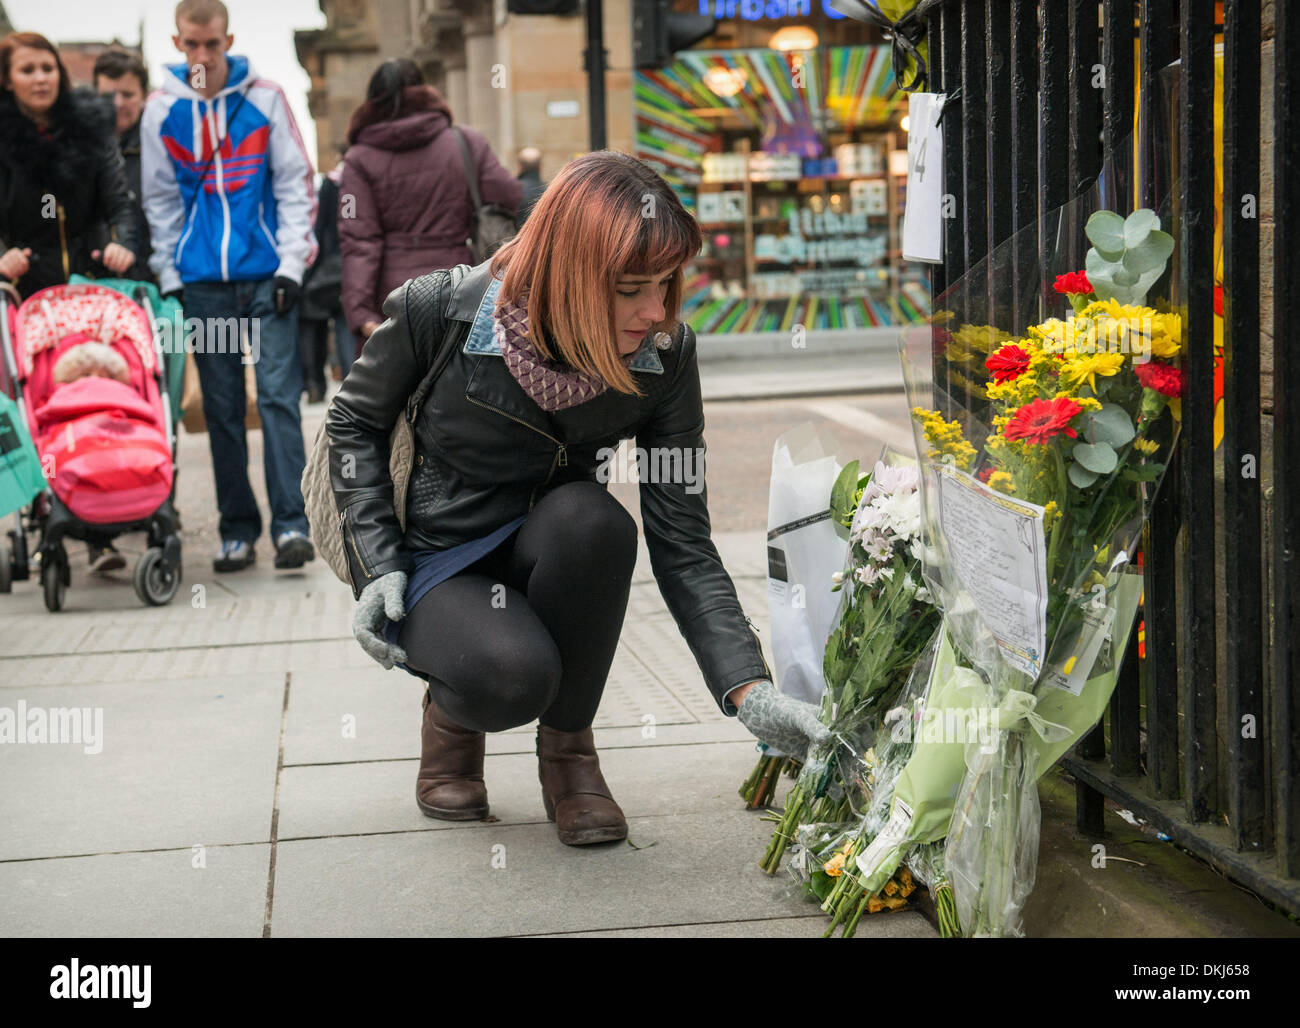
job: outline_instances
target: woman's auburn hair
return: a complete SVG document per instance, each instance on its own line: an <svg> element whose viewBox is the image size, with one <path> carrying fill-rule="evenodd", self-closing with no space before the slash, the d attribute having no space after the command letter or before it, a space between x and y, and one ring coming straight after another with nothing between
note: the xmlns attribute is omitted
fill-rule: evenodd
<svg viewBox="0 0 1300 1028"><path fill-rule="evenodd" d="M627 154L608 150L589 153L573 160L559 172L536 203L522 229L497 252L490 264L492 276L504 278L497 303L526 304L532 345L543 359L555 359L547 340L553 341L559 357L572 367L600 379L617 392L643 396L618 350L614 295L618 280L628 275L658 275L673 269L664 303L666 317L649 332L674 332L678 326L682 296L682 265L699 251L702 237L696 220L685 210L669 185L646 164Z"/></svg>

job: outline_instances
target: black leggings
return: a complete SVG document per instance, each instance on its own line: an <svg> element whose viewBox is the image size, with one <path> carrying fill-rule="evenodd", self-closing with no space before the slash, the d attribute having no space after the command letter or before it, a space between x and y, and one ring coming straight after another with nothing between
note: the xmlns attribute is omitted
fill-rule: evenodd
<svg viewBox="0 0 1300 1028"><path fill-rule="evenodd" d="M525 522L490 554L428 591L407 615L398 637L410 667L428 676L434 702L458 725L484 732L503 731L536 720L559 731L576 731L591 725L608 676L625 615L637 548L637 528L633 517L601 485L585 481L560 485L537 501Z"/></svg>

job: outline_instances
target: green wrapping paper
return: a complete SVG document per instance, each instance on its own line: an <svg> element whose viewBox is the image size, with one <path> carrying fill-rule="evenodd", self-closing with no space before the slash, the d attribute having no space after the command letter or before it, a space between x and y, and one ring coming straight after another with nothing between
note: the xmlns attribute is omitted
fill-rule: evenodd
<svg viewBox="0 0 1300 1028"><path fill-rule="evenodd" d="M896 783L889 819L870 846L856 858L868 894L884 886L911 847L941 840L950 834L956 802L964 777L997 757L1004 732L1015 732L1024 750L1024 763L1034 783L1100 719L1113 692L1141 594L1141 575L1127 573L1111 576L1107 598L1090 630L1081 633L1074 647L1075 667L1103 666L1109 668L1080 682L1069 682L1071 689L1051 687L1051 668L1033 694L1011 688L999 703L977 672L961 665L946 629L942 635L923 702L912 714L894 720L890 728L896 741L911 733L914 749ZM1105 652L1107 630L1111 631L1110 652Z"/></svg>

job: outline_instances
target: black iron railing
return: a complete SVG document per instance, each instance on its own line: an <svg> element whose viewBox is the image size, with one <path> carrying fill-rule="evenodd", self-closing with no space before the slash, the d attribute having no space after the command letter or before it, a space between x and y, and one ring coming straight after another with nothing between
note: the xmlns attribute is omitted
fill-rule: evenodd
<svg viewBox="0 0 1300 1028"><path fill-rule="evenodd" d="M1078 781L1078 822L1087 833L1102 833L1103 796L1111 797L1226 874L1292 912L1300 911L1300 493L1300 319L1290 319L1288 300L1300 294L1300 84L1292 54L1300 43L1300 6L1272 3L1274 64L1268 80L1262 78L1265 3L1199 0L922 0L929 47L929 90L959 95L944 113L944 191L957 198L956 217L947 222L943 264L933 268L935 296L979 265L998 244L1047 216L1103 176L1106 206L1126 214L1138 175L1141 206L1172 209L1179 244L1174 271L1186 340L1181 439L1143 532L1145 660L1130 646L1107 716L1062 762ZM1223 135L1223 330L1224 434L1218 459L1214 442L1215 167L1214 58L1221 38L1225 56ZM1261 407L1261 280L1278 299L1273 316L1272 411ZM1273 144L1272 203L1261 197L1260 146ZM1260 220L1271 214L1274 237L1270 265L1261 269ZM962 397L939 360L935 368L936 393ZM1176 60L1177 93L1165 103L1161 75ZM1273 124L1261 120L1265 93L1273 94ZM1218 659L1215 630L1226 625L1224 661ZM989 295L990 324L1006 298ZM1042 265L1058 240L1041 239ZM1139 86L1140 118L1133 124L1134 86ZM1136 133L1139 166L1127 159ZM970 300L980 284L967 278ZM1008 301L1019 312L1026 297Z"/></svg>

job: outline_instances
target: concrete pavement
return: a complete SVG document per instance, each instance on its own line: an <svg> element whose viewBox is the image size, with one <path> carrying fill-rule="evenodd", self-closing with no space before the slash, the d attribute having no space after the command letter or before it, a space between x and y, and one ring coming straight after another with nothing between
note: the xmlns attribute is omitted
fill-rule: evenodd
<svg viewBox="0 0 1300 1028"><path fill-rule="evenodd" d="M300 572L275 572L265 536L254 568L220 577L210 570L215 515L206 436L181 435L178 504L185 520L185 577L171 606L144 609L129 586L131 566L104 579L88 575L84 546L71 544L72 582L63 612L48 614L33 580L0 598L0 707L98 709L103 717L99 746L30 743L0 746L0 884L7 934L23 936L607 935L820 936L826 919L781 877L768 878L756 867L771 826L743 808L735 791L756 758L754 741L739 723L720 714L659 595L642 541L625 629L595 726L605 774L630 823L629 843L579 849L562 846L542 809L531 726L489 736L486 774L493 819L465 824L429 820L414 805L422 689L415 678L374 665L351 637L352 594L318 559ZM767 635L764 533L715 536L748 613ZM862 936L933 936L918 911L909 910L864 921ZM251 476L265 511L259 433L250 433ZM118 544L132 565L144 539L127 535ZM322 408L305 408L304 434L313 439Z"/></svg>
<svg viewBox="0 0 1300 1028"><path fill-rule="evenodd" d="M275 572L264 536L256 567L228 576L211 572L216 516L206 436L181 434L178 504L184 516L185 578L170 607L140 607L130 586L130 568L101 579L87 574L85 547L69 547L73 578L63 613L46 613L36 580L0 597L0 708L99 710L103 728L92 744L0 744L0 925L12 936L252 936L423 935L817 937L827 921L784 877L767 878L757 868L771 825L743 809L735 791L756 758L753 740L739 723L720 714L659 595L642 542L625 629L594 728L606 776L630 823L629 843L577 849L560 844L542 809L530 726L489 736L486 774L493 819L465 824L427 820L414 805L421 693L417 679L374 665L351 637L352 594L318 560L299 572ZM1030 935L1169 936L1296 935L1300 930L1175 848L1133 831L1112 811L1107 846L1122 862L1097 870L1092 841L1075 832L1068 790L1045 779L1038 883L1025 914ZM831 354L770 361L709 360L701 370L706 397L731 399L847 392L865 365L884 388L883 357ZM738 531L714 534L746 610L768 637L764 532ZM808 412L885 441L902 431L879 415L901 403L895 394L868 410L829 398L808 400ZM858 937L933 937L937 934L915 909L863 918ZM251 478L265 512L260 432L249 436ZM304 435L313 439L324 408L304 408ZM144 541L128 535L118 545L132 564ZM765 462L771 439L755 440ZM629 504L632 486L615 490Z"/></svg>

